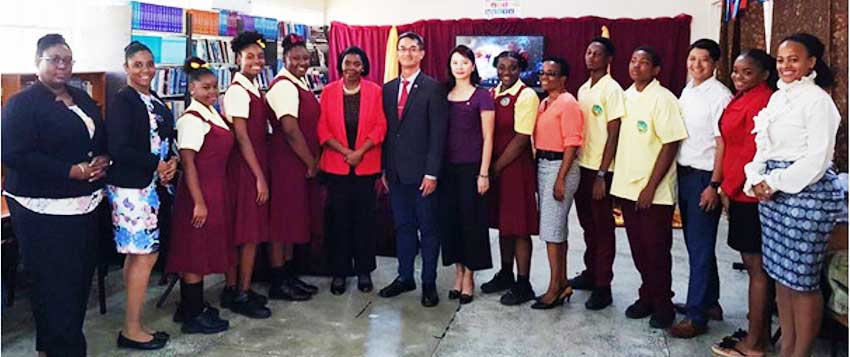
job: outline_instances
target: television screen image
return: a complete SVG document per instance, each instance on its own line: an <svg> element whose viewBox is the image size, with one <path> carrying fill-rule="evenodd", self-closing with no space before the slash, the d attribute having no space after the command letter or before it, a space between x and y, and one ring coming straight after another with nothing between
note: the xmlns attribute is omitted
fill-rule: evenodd
<svg viewBox="0 0 850 357"><path fill-rule="evenodd" d="M542 66L542 61L544 45L544 36L456 36L456 45L465 45L471 48L475 54L476 60L476 67L481 77L481 85L487 87L495 87L499 82L496 69L493 65L493 59L500 53L508 50L517 52L528 60L529 68L521 73L520 77L526 85L533 87L540 87L538 73Z"/></svg>

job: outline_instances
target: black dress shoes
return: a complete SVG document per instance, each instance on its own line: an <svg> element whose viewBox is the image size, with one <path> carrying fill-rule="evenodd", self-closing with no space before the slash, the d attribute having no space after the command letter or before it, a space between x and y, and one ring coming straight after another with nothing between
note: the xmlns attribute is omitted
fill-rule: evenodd
<svg viewBox="0 0 850 357"><path fill-rule="evenodd" d="M506 271L500 270L491 280L481 285L482 292L487 294L499 292L507 290L511 288L515 283L514 275L512 271Z"/></svg>
<svg viewBox="0 0 850 357"><path fill-rule="evenodd" d="M594 290L594 283L592 277L585 271L580 274L569 280L569 284L572 286L574 290Z"/></svg>
<svg viewBox="0 0 850 357"><path fill-rule="evenodd" d="M460 298L461 294L462 293L458 290L452 289L448 291L448 299L451 300L456 300Z"/></svg>
<svg viewBox="0 0 850 357"><path fill-rule="evenodd" d="M343 277L333 277L331 285L330 290L333 295L340 295L346 292L346 279Z"/></svg>
<svg viewBox="0 0 850 357"><path fill-rule="evenodd" d="M391 284L380 290L379 295L384 298L388 298L397 296L403 293L411 291L416 289L416 285L414 281L407 282L400 279L402 278L396 278Z"/></svg>
<svg viewBox="0 0 850 357"><path fill-rule="evenodd" d="M613 301L610 288L599 288L592 291L591 295L585 303L585 307L589 310L600 310L605 308L611 305Z"/></svg>
<svg viewBox="0 0 850 357"><path fill-rule="evenodd" d="M511 289L500 298L500 303L507 306L514 306L519 305L532 300L535 298L535 294L530 283L526 282L517 282Z"/></svg>
<svg viewBox="0 0 850 357"><path fill-rule="evenodd" d="M120 331L116 342L118 348L141 350L155 350L163 348L166 344L169 338L161 338L154 334L150 341L143 342L137 341L132 340L124 336Z"/></svg>
<svg viewBox="0 0 850 357"><path fill-rule="evenodd" d="M461 293L459 297L459 303L462 305L468 304L472 302L474 299L473 295Z"/></svg>
<svg viewBox="0 0 850 357"><path fill-rule="evenodd" d="M230 303L228 308L235 313L251 318L258 319L265 319L271 317L271 310L251 299L249 295L245 292L238 292L234 299Z"/></svg>
<svg viewBox="0 0 850 357"><path fill-rule="evenodd" d="M367 293L373 291L374 287L373 283L369 274L361 274L359 275L358 276L358 289L362 292Z"/></svg>
<svg viewBox="0 0 850 357"><path fill-rule="evenodd" d="M224 331L229 329L229 322L214 315L209 309L205 309L203 312L194 317L184 321L181 327L181 331L186 334L195 334L199 333L204 334L212 334Z"/></svg>
<svg viewBox="0 0 850 357"><path fill-rule="evenodd" d="M672 326L675 319L675 310L671 308L664 310L655 310L651 315L649 323L650 327L658 329L666 329Z"/></svg>
<svg viewBox="0 0 850 357"><path fill-rule="evenodd" d="M176 323L181 323L185 321L185 318L182 309L181 304L178 304L172 319ZM217 317L221 314L218 309L212 306L208 302L204 302L206 312L208 309L210 313ZM159 334L163 334L168 335L164 332L156 332Z"/></svg>
<svg viewBox="0 0 850 357"><path fill-rule="evenodd" d="M318 293L318 287L307 283L301 280L297 277L293 276L290 280L290 284L296 288L310 295L314 295Z"/></svg>
<svg viewBox="0 0 850 357"><path fill-rule="evenodd" d="M269 289L269 299L275 300L296 301L303 301L310 300L313 296L289 284L276 285L278 286L272 285Z"/></svg>
<svg viewBox="0 0 850 357"><path fill-rule="evenodd" d="M424 307L433 307L439 305L439 299L437 291L436 286L424 286L423 284L421 303Z"/></svg>
<svg viewBox="0 0 850 357"><path fill-rule="evenodd" d="M625 312L626 317L632 319L640 319L645 318L649 316L653 313L653 309L651 305L643 303L639 300L638 300L628 307Z"/></svg>

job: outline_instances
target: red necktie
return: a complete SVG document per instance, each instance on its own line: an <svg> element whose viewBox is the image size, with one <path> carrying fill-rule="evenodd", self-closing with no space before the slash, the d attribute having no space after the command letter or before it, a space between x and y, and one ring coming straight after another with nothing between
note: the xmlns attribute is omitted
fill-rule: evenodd
<svg viewBox="0 0 850 357"><path fill-rule="evenodd" d="M401 120L405 105L409 95L408 87L410 83L410 81L402 79L402 83L403 85L401 95L399 99L397 108L398 112L398 119Z"/></svg>

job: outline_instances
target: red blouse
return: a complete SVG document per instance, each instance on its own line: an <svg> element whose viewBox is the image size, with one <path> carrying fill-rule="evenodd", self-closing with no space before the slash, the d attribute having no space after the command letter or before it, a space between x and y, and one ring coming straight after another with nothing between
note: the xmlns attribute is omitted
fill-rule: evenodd
<svg viewBox="0 0 850 357"><path fill-rule="evenodd" d="M734 201L755 203L759 201L742 193L742 188L747 178L744 172L744 166L751 161L756 152L755 135L752 131L754 127L753 119L768 103L773 91L763 82L746 92L738 92L725 109L719 123L721 133L725 148L722 164L723 170L723 180L720 188Z"/></svg>

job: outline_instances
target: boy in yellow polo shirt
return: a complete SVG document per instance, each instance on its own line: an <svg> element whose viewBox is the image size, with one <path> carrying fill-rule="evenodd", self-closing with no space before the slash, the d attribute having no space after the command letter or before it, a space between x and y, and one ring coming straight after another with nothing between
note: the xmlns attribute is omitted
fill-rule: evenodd
<svg viewBox="0 0 850 357"><path fill-rule="evenodd" d="M595 37L588 45L585 55L585 61L590 77L578 90L578 100L585 120L584 133L584 141L578 156L580 168L580 182L575 197L575 201L579 222L584 232L584 239L587 247L584 255L585 271L569 281L574 289L593 290L585 305L586 309L599 310L612 304L611 285L613 277L613 264L615 253L615 224L612 212L613 200L608 192L611 184L612 174L611 169L618 141L621 119L625 113L625 100L624 91L608 72L615 50L613 43L605 37Z"/></svg>
<svg viewBox="0 0 850 357"><path fill-rule="evenodd" d="M626 114L622 119L620 134L616 154L617 161L610 194L617 197L621 207L634 262L641 276L642 284L639 290L639 299L626 309L626 316L633 319L644 318L651 315L650 326L654 328L669 328L676 317L672 302L671 277L672 218L676 199L676 171L671 165L675 159L680 141L688 137L676 97L655 79L661 68L660 58L654 48L643 46L633 51L629 66L629 74L635 83L626 90Z"/></svg>

